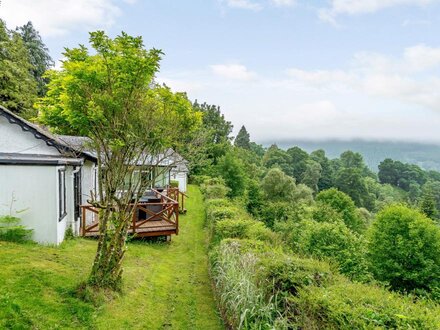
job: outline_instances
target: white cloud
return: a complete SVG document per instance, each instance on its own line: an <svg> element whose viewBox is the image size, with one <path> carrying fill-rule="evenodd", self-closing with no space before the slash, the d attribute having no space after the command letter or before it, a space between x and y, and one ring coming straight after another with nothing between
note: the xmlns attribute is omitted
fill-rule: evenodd
<svg viewBox="0 0 440 330"><path fill-rule="evenodd" d="M213 73L218 76L234 80L244 81L248 81L252 80L256 78L256 73L248 70L245 65L237 64L219 64L215 65L210 66Z"/></svg>
<svg viewBox="0 0 440 330"><path fill-rule="evenodd" d="M245 9L249 10L258 11L262 9L264 7L259 3L248 0L226 0L226 3L228 7L234 8Z"/></svg>
<svg viewBox="0 0 440 330"><path fill-rule="evenodd" d="M355 15L373 13L385 9L397 6L425 6L434 3L440 2L439 0L330 0L330 8L321 8L319 11L319 17L323 20L332 23L336 23L336 17L339 15Z"/></svg>
<svg viewBox="0 0 440 330"><path fill-rule="evenodd" d="M288 7L292 6L296 4L296 0L271 0L271 2L275 5L279 7Z"/></svg>
<svg viewBox="0 0 440 330"><path fill-rule="evenodd" d="M291 78L299 80L311 85L318 87L324 87L329 84L336 82L340 82L347 83L353 79L352 74L345 72L342 70L324 70L308 71L295 68L287 69L287 73Z"/></svg>
<svg viewBox="0 0 440 330"><path fill-rule="evenodd" d="M65 0L61 1L57 0L1 0L0 11L2 19L6 20L9 27L21 26L31 20L38 31L44 36L57 36L64 35L75 30L88 30L108 27L114 24L115 20L121 13L120 9L113 0ZM136 0L123 0L128 3L132 3Z"/></svg>
<svg viewBox="0 0 440 330"><path fill-rule="evenodd" d="M297 85L305 85L311 88L325 88L337 91L342 86L346 89L357 91L373 96L383 97L400 101L413 103L436 111L440 110L440 79L431 71L440 66L440 48L428 47L424 45L417 45L405 49L400 58L393 58L381 54L364 52L355 54L349 69L343 70L325 70L309 71L292 68L286 71Z"/></svg>
<svg viewBox="0 0 440 330"><path fill-rule="evenodd" d="M305 138L315 139L334 138L347 139L351 138L408 140L413 141L440 141L438 126L440 122L440 60L438 56L439 48L417 45L402 50L399 56L390 56L378 53L365 52L354 54L352 60L342 67L326 70L306 70L302 68L290 68L283 73L258 74L249 70L244 64L220 64L211 66L209 70L190 72L167 74L169 84L173 87L187 90L190 98L220 105L227 119L232 121L237 128L244 124L255 141L276 142L282 139Z"/></svg>

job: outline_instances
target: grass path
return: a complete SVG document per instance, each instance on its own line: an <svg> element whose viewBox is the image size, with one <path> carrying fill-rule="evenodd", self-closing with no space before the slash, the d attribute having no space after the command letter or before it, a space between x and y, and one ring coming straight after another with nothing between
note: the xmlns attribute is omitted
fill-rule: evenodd
<svg viewBox="0 0 440 330"><path fill-rule="evenodd" d="M217 314L207 269L206 234L203 227L205 213L200 192L196 187L189 187L188 214L180 218L180 235L174 236L171 243L130 242L124 266L124 293L118 297L97 307L76 298L72 293L76 284L85 279L90 268L97 242L81 239L66 243L59 247L44 247L36 245L22 245L0 242L0 328L9 328L24 329L28 328L45 329L85 328L94 329L200 329L214 330L224 328Z"/></svg>

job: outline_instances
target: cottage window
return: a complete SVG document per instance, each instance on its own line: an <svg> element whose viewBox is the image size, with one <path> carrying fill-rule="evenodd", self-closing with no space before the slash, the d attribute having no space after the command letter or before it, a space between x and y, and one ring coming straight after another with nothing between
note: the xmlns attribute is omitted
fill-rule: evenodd
<svg viewBox="0 0 440 330"><path fill-rule="evenodd" d="M58 170L58 209L59 221L61 221L67 215L66 206L66 181L65 179L66 173L64 168Z"/></svg>

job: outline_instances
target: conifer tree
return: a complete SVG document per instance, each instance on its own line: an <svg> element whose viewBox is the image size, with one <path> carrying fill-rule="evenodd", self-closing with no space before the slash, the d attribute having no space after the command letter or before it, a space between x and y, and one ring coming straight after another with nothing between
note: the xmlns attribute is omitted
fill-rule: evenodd
<svg viewBox="0 0 440 330"><path fill-rule="evenodd" d="M250 136L246 129L244 125L243 125L240 130L234 142L234 145L245 149L250 149Z"/></svg>

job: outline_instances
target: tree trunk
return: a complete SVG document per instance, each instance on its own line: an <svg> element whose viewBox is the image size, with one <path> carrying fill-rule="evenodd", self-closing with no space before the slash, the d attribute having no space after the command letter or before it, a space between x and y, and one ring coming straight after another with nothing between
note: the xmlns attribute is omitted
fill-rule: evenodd
<svg viewBox="0 0 440 330"><path fill-rule="evenodd" d="M100 213L100 234L98 244L97 251L91 272L89 276L88 283L92 286L105 289L120 290L122 279L122 261L125 254L126 246L127 231L130 221L130 212L116 211L105 209Z"/></svg>

